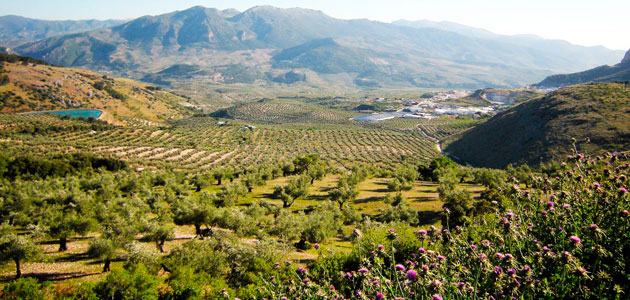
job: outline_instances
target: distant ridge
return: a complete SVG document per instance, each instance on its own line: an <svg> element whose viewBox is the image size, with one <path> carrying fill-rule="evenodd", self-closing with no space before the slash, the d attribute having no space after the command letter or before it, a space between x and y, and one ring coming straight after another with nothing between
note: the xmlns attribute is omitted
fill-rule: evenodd
<svg viewBox="0 0 630 300"><path fill-rule="evenodd" d="M604 65L593 69L578 73L553 75L548 77L534 86L541 88L549 88L566 86L571 85L588 82L603 82L626 81L630 81L630 49L620 63L613 66Z"/></svg>
<svg viewBox="0 0 630 300"><path fill-rule="evenodd" d="M0 16L0 45L11 48L19 46L25 43L43 39L54 36L70 34L83 32L115 26L126 22L122 20L82 20L74 21L70 20L64 21L54 21L33 19L12 15L6 16Z"/></svg>
<svg viewBox="0 0 630 300"><path fill-rule="evenodd" d="M17 53L42 59L57 65L86 68L101 72L111 72L116 75L162 83L175 84L189 79L177 74L157 74L175 65L194 65L199 68L194 79L208 83L270 83L275 81L319 87L334 86L349 88L462 88L473 89L490 87L505 88L518 88L554 73L571 72L607 63L622 54L602 47L582 47L563 42L521 37L513 39L496 38L491 33L486 37L459 30L429 27L416 28L366 20L344 20L332 18L320 11L299 8L283 9L270 6L258 6L242 12L197 6L188 9L155 16L144 16L117 26L80 33L50 37L13 48ZM292 79L278 76L294 71L308 76Z"/></svg>

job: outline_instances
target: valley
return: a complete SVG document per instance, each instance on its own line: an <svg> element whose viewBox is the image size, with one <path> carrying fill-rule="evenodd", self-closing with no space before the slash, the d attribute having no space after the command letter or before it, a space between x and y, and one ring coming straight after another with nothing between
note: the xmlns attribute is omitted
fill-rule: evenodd
<svg viewBox="0 0 630 300"><path fill-rule="evenodd" d="M625 299L630 281L628 274L630 243L630 84L627 79L630 54L598 46L588 47L531 35L504 35L451 22L343 20L312 9L259 6L243 10L196 7L124 20L51 21L0 15L0 299L68 300L125 299L167 300L342 299L453 299Z"/></svg>

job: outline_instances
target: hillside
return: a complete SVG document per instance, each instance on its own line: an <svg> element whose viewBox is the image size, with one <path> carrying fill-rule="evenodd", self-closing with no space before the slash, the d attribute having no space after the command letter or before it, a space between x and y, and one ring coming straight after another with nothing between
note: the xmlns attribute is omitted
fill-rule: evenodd
<svg viewBox="0 0 630 300"><path fill-rule="evenodd" d="M241 13L198 7L157 16L145 16L115 27L76 34L53 37L23 45L15 49L20 53L60 65L87 68L98 71L110 71L117 75L162 83L171 83L187 79L177 75L157 74L176 65L188 64L199 66L206 74L198 79L207 83L249 83L260 81L268 83L277 77L265 74L285 74L299 67L310 86L326 86L339 83L348 87L437 87L448 88L519 87L554 73L576 71L616 60L619 53L606 49L581 47L569 44L550 43L547 47L533 47L497 39L489 39L436 28L414 28L364 20L341 20L330 17L319 11L295 8L283 9L261 5ZM327 66L320 63L327 58L334 58ZM280 82L300 82L303 80L285 80L281 78ZM220 68L230 66L226 71Z"/></svg>
<svg viewBox="0 0 630 300"><path fill-rule="evenodd" d="M0 45L11 48L19 46L25 43L43 39L54 36L77 33L116 26L126 22L121 20L84 20L74 21L70 20L64 21L54 21L31 19L18 16L9 15L0 17Z"/></svg>
<svg viewBox="0 0 630 300"><path fill-rule="evenodd" d="M490 88L484 89L477 90L469 96L464 98L458 99L458 101L472 104L473 105L486 105L490 104L511 105L518 104L533 99L542 95L542 93L534 89L493 89Z"/></svg>
<svg viewBox="0 0 630 300"><path fill-rule="evenodd" d="M630 49L621 62L613 66L606 65L582 72L570 74L551 75L541 82L535 85L535 86L543 88L558 87L588 82L603 82L626 81L630 81Z"/></svg>
<svg viewBox="0 0 630 300"><path fill-rule="evenodd" d="M591 154L598 154L603 151L618 151L630 149L630 87L615 83L597 83L580 85L563 88L546 96L529 101L499 114L482 124L466 132L459 138L446 147L445 151L454 157L477 166L496 167L504 167L508 164L516 164L525 163L535 165L542 161L547 161L552 158L562 157L569 153L573 137L578 141L579 150ZM583 142L588 138L590 143Z"/></svg>
<svg viewBox="0 0 630 300"><path fill-rule="evenodd" d="M327 109L318 105L305 103L293 100L260 100L256 102L238 105L212 113L211 116L252 122L266 124L305 123L349 123L349 119L355 114L342 111Z"/></svg>
<svg viewBox="0 0 630 300"><path fill-rule="evenodd" d="M187 101L184 98L148 85L130 80L113 78L89 71L62 67L50 66L33 59L11 55L0 55L0 112L9 113L82 108L100 109L105 112L104 118L109 121L117 123L124 120L135 119L150 121L161 121L174 118L179 118L190 112L178 104Z"/></svg>

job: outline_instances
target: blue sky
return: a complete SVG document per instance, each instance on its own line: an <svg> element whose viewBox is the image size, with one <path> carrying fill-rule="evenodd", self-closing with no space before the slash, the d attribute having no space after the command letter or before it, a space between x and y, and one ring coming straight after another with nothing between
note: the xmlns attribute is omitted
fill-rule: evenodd
<svg viewBox="0 0 630 300"><path fill-rule="evenodd" d="M169 0L0 0L0 15L14 14L34 18L54 20L73 19L129 19L145 15L155 15L188 8L197 5L220 8L235 8L242 11L257 5L271 5L279 7L300 7L320 10L333 17L345 19L364 18L386 22L399 19L416 20L450 21L486 29L500 34L534 34L547 38L568 40L573 43L587 46L602 45L612 49L626 50L630 48L630 35L626 31L630 26L630 0L389 0L385 1L367 0L314 0L308 1L270 0L233 0L229 1Z"/></svg>

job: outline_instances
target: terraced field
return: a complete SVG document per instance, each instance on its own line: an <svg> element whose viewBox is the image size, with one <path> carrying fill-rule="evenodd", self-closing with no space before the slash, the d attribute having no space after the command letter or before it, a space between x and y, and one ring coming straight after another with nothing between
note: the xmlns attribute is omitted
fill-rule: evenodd
<svg viewBox="0 0 630 300"><path fill-rule="evenodd" d="M249 167L266 163L270 163L304 154L315 153L341 166L347 166L359 162L392 167L396 164L408 159L419 161L429 160L439 154L435 149L432 141L422 136L418 130L406 132L395 130L368 128L357 125L317 124L256 124L254 129L243 129L245 123L233 122L226 126L217 125L214 118L195 118L160 126L116 126L91 124L76 120L68 120L46 115L1 115L0 120L0 133L17 138L26 146L74 151L86 151L119 157L140 166L168 166L181 169L204 170L220 166Z"/></svg>
<svg viewBox="0 0 630 300"><path fill-rule="evenodd" d="M212 114L214 116L224 117L232 119L268 124L301 123L350 123L349 119L357 115L356 113L345 111L328 109L321 106L290 100L261 100L261 101L234 106L217 112Z"/></svg>
<svg viewBox="0 0 630 300"><path fill-rule="evenodd" d="M481 122L477 120L467 119L458 119L448 117L442 118L430 120L423 120L418 123L417 128L423 132L427 136L436 140L441 141L453 135L460 133L469 129L480 123Z"/></svg>

